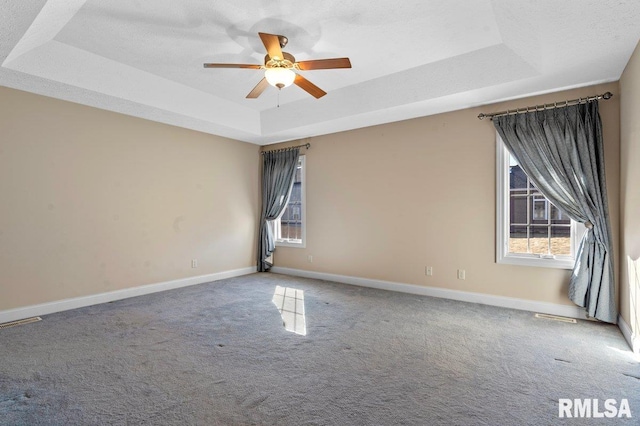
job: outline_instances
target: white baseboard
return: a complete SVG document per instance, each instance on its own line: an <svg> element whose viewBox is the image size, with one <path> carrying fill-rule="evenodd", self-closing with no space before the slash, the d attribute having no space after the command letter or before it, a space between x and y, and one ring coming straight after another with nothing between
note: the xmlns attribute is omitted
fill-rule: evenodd
<svg viewBox="0 0 640 426"><path fill-rule="evenodd" d="M636 355L640 355L640 339L634 337L631 328L621 315L618 315L618 325L624 337L630 348Z"/></svg>
<svg viewBox="0 0 640 426"><path fill-rule="evenodd" d="M0 311L0 323L8 322L31 317L45 315L57 312L104 303L158 292L230 278L255 273L257 269L256 267L249 267L239 269L186 278L118 290L86 296L77 297L7 310Z"/></svg>
<svg viewBox="0 0 640 426"><path fill-rule="evenodd" d="M270 272L288 275L332 281L346 284L427 296L442 298L508 308L580 319L587 319L584 309L577 306L563 305L502 296L423 286L379 280L294 269L274 266Z"/></svg>

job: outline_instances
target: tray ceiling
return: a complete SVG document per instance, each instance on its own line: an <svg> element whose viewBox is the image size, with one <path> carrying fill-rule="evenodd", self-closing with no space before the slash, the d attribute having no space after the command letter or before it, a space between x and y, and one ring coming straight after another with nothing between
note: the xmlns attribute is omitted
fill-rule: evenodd
<svg viewBox="0 0 640 426"><path fill-rule="evenodd" d="M557 90L618 80L640 37L640 1L547 0L525 1L499 0L410 0L399 2L368 0L306 2L299 0L225 2L221 1L33 0L26 2L3 2L0 7L4 22L0 34L0 85L253 143L268 144L422 116ZM262 77L263 71L239 69L203 69L203 62L262 63L265 51L257 32L287 35L289 42L285 49L300 60L349 56L353 69L303 71L304 76L329 93L317 100L295 85L279 91L271 86L257 100L244 98Z"/></svg>

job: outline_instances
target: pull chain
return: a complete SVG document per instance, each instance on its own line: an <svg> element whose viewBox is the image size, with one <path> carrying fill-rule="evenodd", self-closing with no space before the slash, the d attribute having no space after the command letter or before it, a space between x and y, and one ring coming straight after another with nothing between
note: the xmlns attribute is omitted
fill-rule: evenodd
<svg viewBox="0 0 640 426"><path fill-rule="evenodd" d="M279 99L279 97L281 89L278 89L277 96L277 108L281 107L280 106Z"/></svg>

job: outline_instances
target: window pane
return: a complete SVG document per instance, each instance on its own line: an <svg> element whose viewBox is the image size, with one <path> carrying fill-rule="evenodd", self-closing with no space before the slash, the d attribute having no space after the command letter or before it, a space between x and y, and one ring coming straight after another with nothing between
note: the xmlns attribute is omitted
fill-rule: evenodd
<svg viewBox="0 0 640 426"><path fill-rule="evenodd" d="M301 225L293 223L287 225L283 220L281 227L281 239L289 239L301 240L302 236L301 229Z"/></svg>
<svg viewBox="0 0 640 426"><path fill-rule="evenodd" d="M546 223L548 216L548 201L543 196L537 195L533 197L532 209L533 207L532 216L532 220L538 222Z"/></svg>
<svg viewBox="0 0 640 426"><path fill-rule="evenodd" d="M516 164L514 159L513 164L509 170L509 181L510 189L514 190L515 189L524 189L526 194L527 184L527 176L517 163Z"/></svg>
<svg viewBox="0 0 640 426"><path fill-rule="evenodd" d="M516 253L528 253L527 228L526 226L514 226L510 226L509 248L509 252Z"/></svg>
<svg viewBox="0 0 640 426"><path fill-rule="evenodd" d="M533 227L530 236L529 244L531 253L536 254L545 255L549 254L549 248L548 227Z"/></svg>
<svg viewBox="0 0 640 426"><path fill-rule="evenodd" d="M510 211L511 221L512 224L527 224L527 197L520 197L512 196L511 199Z"/></svg>
<svg viewBox="0 0 640 426"><path fill-rule="evenodd" d="M278 241L292 243L302 243L303 235L303 219L302 214L303 210L302 201L303 181L303 159L301 155L299 159L289 200L279 220L279 232L276 236Z"/></svg>
<svg viewBox="0 0 640 426"><path fill-rule="evenodd" d="M570 238L571 230L570 226L551 226L551 250L552 254L557 255L571 255L571 243Z"/></svg>
<svg viewBox="0 0 640 426"><path fill-rule="evenodd" d="M570 224L570 218L553 204L550 204L551 216L551 223L554 224Z"/></svg>

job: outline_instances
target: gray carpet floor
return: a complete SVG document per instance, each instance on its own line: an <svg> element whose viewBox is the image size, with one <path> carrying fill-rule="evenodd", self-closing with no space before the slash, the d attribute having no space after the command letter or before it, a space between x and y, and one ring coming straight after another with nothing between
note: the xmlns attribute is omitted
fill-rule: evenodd
<svg viewBox="0 0 640 426"><path fill-rule="evenodd" d="M201 425L268 424L289 425L524 425L567 424L637 424L640 417L640 370L617 327L584 321L571 324L533 318L533 313L278 275L261 273L44 316L41 322L0 330L0 425L97 425L108 424ZM633 419L558 419L558 398L628 399ZM272 299L276 285L304 291L306 336L287 331Z"/></svg>

